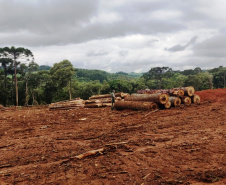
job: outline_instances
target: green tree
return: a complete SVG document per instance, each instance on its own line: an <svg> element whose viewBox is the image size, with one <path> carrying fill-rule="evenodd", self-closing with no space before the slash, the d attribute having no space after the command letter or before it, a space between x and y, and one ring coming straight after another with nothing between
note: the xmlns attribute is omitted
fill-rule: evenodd
<svg viewBox="0 0 226 185"><path fill-rule="evenodd" d="M21 65L22 75L25 81L25 103L26 107L28 105L29 97L30 97L29 92L29 80L34 71L37 71L39 66L38 65L38 64L33 61L29 63L28 66L24 65L25 64ZM33 103L34 101L34 96L33 98Z"/></svg>
<svg viewBox="0 0 226 185"><path fill-rule="evenodd" d="M212 89L213 89L213 75L208 72L203 72L201 73L200 73L196 76L199 77L201 79L202 83L199 90Z"/></svg>
<svg viewBox="0 0 226 185"><path fill-rule="evenodd" d="M4 71L4 87L2 91L3 91L4 101L3 103L5 107L7 105L8 97L8 87L7 89L8 83L7 76L10 70L11 70L12 64L13 63L12 59L4 58L0 58L0 62L2 67Z"/></svg>
<svg viewBox="0 0 226 185"><path fill-rule="evenodd" d="M151 68L151 70L150 70L146 73L144 73L142 77L146 80L146 82L150 80L155 80L156 86L155 88L160 89L163 87L162 80L162 78L170 78L173 74L173 72L171 68L167 67L154 67L156 68Z"/></svg>
<svg viewBox="0 0 226 185"><path fill-rule="evenodd" d="M194 74L198 74L202 72L201 68L200 67L196 67L194 70Z"/></svg>
<svg viewBox="0 0 226 185"><path fill-rule="evenodd" d="M22 48L23 47L15 48L13 45L10 49L9 47L0 48L0 58L7 58L13 60L14 71L15 81L16 99L16 104L18 107L18 93L17 76L17 65L21 62L27 60L34 59L33 56L32 52L28 49Z"/></svg>
<svg viewBox="0 0 226 185"><path fill-rule="evenodd" d="M109 81L109 83L111 90L116 90L114 91L119 92L132 93L133 88L132 84L133 83L126 80L111 80L113 81Z"/></svg>
<svg viewBox="0 0 226 185"><path fill-rule="evenodd" d="M226 67L220 66L217 68L215 68L208 71L213 75L213 84L215 88L225 88L226 86Z"/></svg>
<svg viewBox="0 0 226 185"><path fill-rule="evenodd" d="M145 82L144 78L139 78L139 79L132 81L132 85L133 89L132 92L137 92L139 90L144 89L148 86L145 84Z"/></svg>
<svg viewBox="0 0 226 185"><path fill-rule="evenodd" d="M100 89L101 94L108 94L112 91L111 90L109 83L105 80L104 79L102 86L101 91Z"/></svg>
<svg viewBox="0 0 226 185"><path fill-rule="evenodd" d="M54 82L56 82L57 86L57 88L62 89L65 87L67 87L69 95L69 99L72 99L72 90L71 83L72 77L73 77L75 73L75 69L74 69L72 64L68 60L64 60L60 62L55 64L54 65L50 70L50 73Z"/></svg>
<svg viewBox="0 0 226 185"><path fill-rule="evenodd" d="M202 90L200 88L202 85L202 79L197 75L189 75L186 81L185 82L185 86L192 86L196 89L194 90Z"/></svg>

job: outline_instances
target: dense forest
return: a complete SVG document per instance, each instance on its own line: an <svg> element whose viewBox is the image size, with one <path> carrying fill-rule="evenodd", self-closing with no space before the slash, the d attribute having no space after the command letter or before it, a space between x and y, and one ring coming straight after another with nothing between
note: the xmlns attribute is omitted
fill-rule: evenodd
<svg viewBox="0 0 226 185"><path fill-rule="evenodd" d="M35 105L42 105L54 102L76 98L88 99L91 95L98 94L105 94L110 93L113 89L117 92L122 92L133 93L140 89L166 89L175 87L190 86L194 86L196 90L201 90L226 87L226 67L221 66L217 68L207 70L203 70L199 67L192 69L181 71L175 71L171 68L167 67L156 67L152 68L147 72L142 74L134 73L116 72L118 73L109 73L105 71L74 68L69 60L60 61L52 66L39 65L34 62L32 52L24 48L6 47L4 48L0 48L0 104L5 106L18 105L22 106Z"/></svg>

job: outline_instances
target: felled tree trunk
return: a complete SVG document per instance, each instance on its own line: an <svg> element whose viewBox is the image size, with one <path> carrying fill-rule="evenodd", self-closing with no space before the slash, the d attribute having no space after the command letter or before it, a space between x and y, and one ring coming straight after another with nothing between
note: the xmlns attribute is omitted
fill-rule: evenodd
<svg viewBox="0 0 226 185"><path fill-rule="evenodd" d="M164 103L164 108L169 109L171 106L171 102L169 100L165 105Z"/></svg>
<svg viewBox="0 0 226 185"><path fill-rule="evenodd" d="M199 104L201 102L200 97L199 95L195 94L191 97L192 103Z"/></svg>
<svg viewBox="0 0 226 185"><path fill-rule="evenodd" d="M92 104L85 104L85 106L83 107L88 108L96 108L104 106L103 105L103 103L94 103Z"/></svg>
<svg viewBox="0 0 226 185"><path fill-rule="evenodd" d="M159 104L159 107L162 109L169 109L171 106L172 105L170 101L169 101L164 104Z"/></svg>
<svg viewBox="0 0 226 185"><path fill-rule="evenodd" d="M158 109L158 104L153 102L147 102L131 101L117 101L114 105L114 107L118 110L128 109L133 110L154 110Z"/></svg>
<svg viewBox="0 0 226 185"><path fill-rule="evenodd" d="M171 105L175 107L180 106L181 102L181 99L177 97L170 96L169 99L169 100L171 103Z"/></svg>
<svg viewBox="0 0 226 185"><path fill-rule="evenodd" d="M51 103L49 106L50 109L70 109L78 107L84 107L84 102L85 104L84 100L83 100L79 98L77 99L76 99L68 101L62 101L54 103Z"/></svg>
<svg viewBox="0 0 226 185"><path fill-rule="evenodd" d="M156 90L140 90L136 93L141 94L152 94L161 93L170 94L168 95L183 97L184 95L184 90L180 89L160 89Z"/></svg>
<svg viewBox="0 0 226 185"><path fill-rule="evenodd" d="M107 98L111 98L111 94L105 94L101 95L94 95L89 98L90 99L100 99ZM119 97L123 98L129 95L128 93L124 93L120 92L121 93L115 93L115 97Z"/></svg>
<svg viewBox="0 0 226 185"><path fill-rule="evenodd" d="M86 100L85 102L85 106L83 107L88 108L95 108L102 107L103 104L100 99L89 99L91 100Z"/></svg>
<svg viewBox="0 0 226 185"><path fill-rule="evenodd" d="M184 90L185 94L185 95L190 96L190 97L194 95L195 91L194 87L190 86L188 87L181 87L180 89Z"/></svg>
<svg viewBox="0 0 226 185"><path fill-rule="evenodd" d="M110 98L111 98L111 95L109 94L105 94L101 95L94 95L88 98L91 100L94 99Z"/></svg>
<svg viewBox="0 0 226 185"><path fill-rule="evenodd" d="M187 105L191 105L191 98L187 96L185 96L181 98L183 104Z"/></svg>
<svg viewBox="0 0 226 185"><path fill-rule="evenodd" d="M184 90L180 89L176 90L174 90L170 93L169 94L171 95L175 95L181 97L183 97L185 93Z"/></svg>
<svg viewBox="0 0 226 185"><path fill-rule="evenodd" d="M169 95L164 93L157 93L155 94L133 94L129 97L125 98L125 101L139 101L154 102L162 104L166 104L167 103L169 99Z"/></svg>

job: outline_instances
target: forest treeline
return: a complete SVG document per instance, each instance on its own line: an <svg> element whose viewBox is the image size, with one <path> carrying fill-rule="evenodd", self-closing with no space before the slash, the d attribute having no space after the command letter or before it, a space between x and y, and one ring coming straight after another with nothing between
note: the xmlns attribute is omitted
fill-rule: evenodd
<svg viewBox="0 0 226 185"><path fill-rule="evenodd" d="M29 105L41 105L68 99L79 98L86 99L95 94L109 94L113 89L117 92L133 93L141 89L166 89L175 87L192 86L197 90L201 90L219 88L226 88L226 67L220 66L220 67L208 70L203 70L199 67L192 69L181 71L175 71L171 68L167 67L156 67L152 68L147 72L142 74L134 73L116 72L118 73L109 73L105 71L74 68L69 60L64 60L54 64L53 66L39 65L33 61L33 56L31 51L21 48L0 48L0 104L5 106L18 105L24 106Z"/></svg>

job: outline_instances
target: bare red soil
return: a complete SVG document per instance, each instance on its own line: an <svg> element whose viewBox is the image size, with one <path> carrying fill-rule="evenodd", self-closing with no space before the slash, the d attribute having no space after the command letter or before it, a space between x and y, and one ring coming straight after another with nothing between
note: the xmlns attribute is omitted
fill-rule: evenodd
<svg viewBox="0 0 226 185"><path fill-rule="evenodd" d="M112 110L108 107L92 109L84 108L65 110L50 110L46 107L26 108L9 108L0 112L0 184L96 184L144 184L204 184L208 183L217 184L226 184L226 89L218 89L196 92L201 98L201 104L168 109L154 112L125 110L121 111ZM74 157L87 152L103 148L103 152L98 152L94 155L87 156L81 159Z"/></svg>

